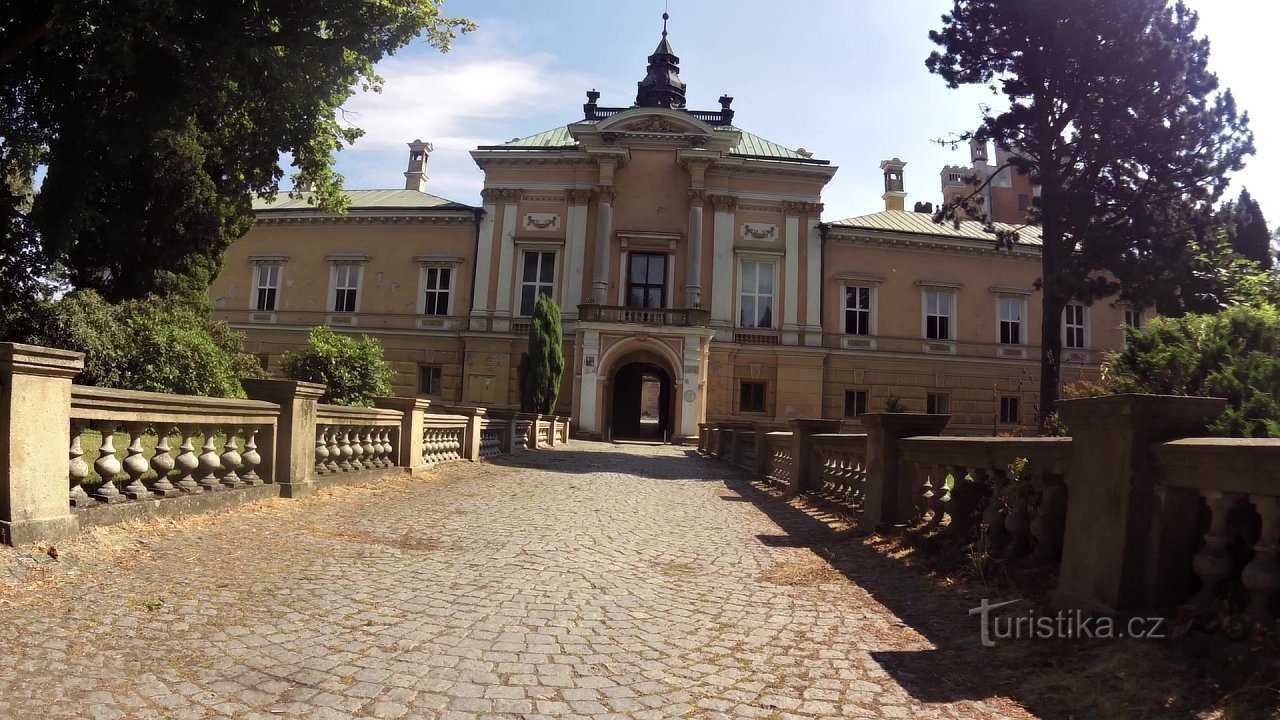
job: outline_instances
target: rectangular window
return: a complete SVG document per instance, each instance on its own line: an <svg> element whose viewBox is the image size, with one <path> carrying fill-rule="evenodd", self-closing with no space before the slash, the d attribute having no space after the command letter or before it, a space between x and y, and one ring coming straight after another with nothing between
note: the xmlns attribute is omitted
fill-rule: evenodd
<svg viewBox="0 0 1280 720"><path fill-rule="evenodd" d="M552 251L525 251L523 257L519 316L529 317L533 314L538 295L553 297L556 253Z"/></svg>
<svg viewBox="0 0 1280 720"><path fill-rule="evenodd" d="M1030 196L1026 194L1018 194L1018 210L1024 212L1028 210L1030 206Z"/></svg>
<svg viewBox="0 0 1280 720"><path fill-rule="evenodd" d="M275 311L277 307L277 302L281 271L281 264L262 264L255 267L255 302L254 309L260 311Z"/></svg>
<svg viewBox="0 0 1280 720"><path fill-rule="evenodd" d="M1023 308L1025 303L1019 298L1010 298L1002 297L998 299L999 325L999 343L1006 345L1022 345Z"/></svg>
<svg viewBox="0 0 1280 720"><path fill-rule="evenodd" d="M1086 332L1085 307L1077 303L1071 303L1064 308L1063 341L1064 348L1084 349L1086 344Z"/></svg>
<svg viewBox="0 0 1280 720"><path fill-rule="evenodd" d="M1124 324L1128 327L1139 329L1142 327L1142 314L1140 310L1126 309L1124 312Z"/></svg>
<svg viewBox="0 0 1280 720"><path fill-rule="evenodd" d="M999 420L1001 424L1020 424L1020 417L1019 398L1015 397L1000 397L1000 413Z"/></svg>
<svg viewBox="0 0 1280 720"><path fill-rule="evenodd" d="M928 393L926 400L926 412L930 414L949 414L949 395L941 393Z"/></svg>
<svg viewBox="0 0 1280 720"><path fill-rule="evenodd" d="M870 287L848 286L845 290L845 333L855 335L871 335L871 299L872 293Z"/></svg>
<svg viewBox="0 0 1280 720"><path fill-rule="evenodd" d="M740 327L749 328L773 328L772 313L774 286L775 264L771 262L749 261L743 260L740 267L739 289L740 295Z"/></svg>
<svg viewBox="0 0 1280 720"><path fill-rule="evenodd" d="M346 313L355 312L357 305L357 298L362 270L362 266L358 265L347 264L335 266L335 293L333 311Z"/></svg>
<svg viewBox="0 0 1280 720"><path fill-rule="evenodd" d="M740 387L740 411L762 413L766 411L766 382L742 381Z"/></svg>
<svg viewBox="0 0 1280 720"><path fill-rule="evenodd" d="M867 412L867 404L868 398L867 391L863 390L846 390L845 394L844 409L844 416L851 418L863 415Z"/></svg>
<svg viewBox="0 0 1280 720"><path fill-rule="evenodd" d="M629 253L629 259L627 307L664 308L665 301L666 255L657 253Z"/></svg>
<svg viewBox="0 0 1280 720"><path fill-rule="evenodd" d="M425 267L424 298L423 315L449 315L452 268L434 267Z"/></svg>
<svg viewBox="0 0 1280 720"><path fill-rule="evenodd" d="M953 331L954 293L949 291L936 291L930 290L925 292L925 338L933 340L953 340Z"/></svg>
<svg viewBox="0 0 1280 720"><path fill-rule="evenodd" d="M420 366L419 371L419 393L424 394L437 396L441 395L442 389L442 368L439 366Z"/></svg>

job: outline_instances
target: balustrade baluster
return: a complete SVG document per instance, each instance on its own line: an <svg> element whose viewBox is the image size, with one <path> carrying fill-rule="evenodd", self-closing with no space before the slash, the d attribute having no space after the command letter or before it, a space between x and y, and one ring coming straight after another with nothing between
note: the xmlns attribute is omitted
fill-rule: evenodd
<svg viewBox="0 0 1280 720"><path fill-rule="evenodd" d="M122 463L115 457L114 436L117 424L112 422L105 422L97 426L102 438L102 443L99 449L99 457L94 463L94 468L103 482L95 491L94 496L97 500L108 503L120 502L125 499L114 483L114 478L122 471Z"/></svg>
<svg viewBox="0 0 1280 720"><path fill-rule="evenodd" d="M1250 499L1261 519L1261 533L1254 548L1255 556L1242 571L1242 583L1249 593L1250 602L1248 610L1249 614L1261 620L1272 621L1275 616L1272 610L1272 604L1280 585L1280 561L1277 556L1280 551L1280 498L1273 496L1252 495Z"/></svg>
<svg viewBox="0 0 1280 720"><path fill-rule="evenodd" d="M355 427L351 429L350 436L351 458L350 463L354 471L358 471L369 467L364 460L364 450L361 439L363 434L364 428L360 427Z"/></svg>
<svg viewBox="0 0 1280 720"><path fill-rule="evenodd" d="M255 486L264 484L263 480L256 472L256 468L261 462L261 456L257 449L256 436L260 429L256 427L249 427L245 434L245 451L242 456L243 470L239 474L241 481L248 485Z"/></svg>
<svg viewBox="0 0 1280 720"><path fill-rule="evenodd" d="M129 423L125 426L130 438L130 443L127 448L127 455L122 464L123 470L129 479L123 490L123 494L130 499L145 499L151 497L151 493L142 482L141 478L149 468L148 462L144 456L144 450L142 439L148 427L146 423L136 423Z"/></svg>
<svg viewBox="0 0 1280 720"><path fill-rule="evenodd" d="M341 453L340 426L334 425L329 427L328 434L328 458L326 466L330 474L335 474L342 471L341 464L342 457Z"/></svg>
<svg viewBox="0 0 1280 720"><path fill-rule="evenodd" d="M156 477L150 489L153 494L162 497L173 497L178 495L182 492L173 485L168 476L175 466L175 460L171 453L169 438L170 426L158 425L154 427L158 437L154 455L150 461L151 468L156 472Z"/></svg>
<svg viewBox="0 0 1280 720"><path fill-rule="evenodd" d="M1067 489L1061 476L1052 473L1043 472L1039 474L1040 498L1030 529L1035 539L1035 546L1031 557L1036 563L1051 563L1060 557L1066 517Z"/></svg>
<svg viewBox="0 0 1280 720"><path fill-rule="evenodd" d="M1216 604L1216 596L1219 585L1232 572L1232 558L1228 547L1229 541L1227 526L1230 512L1240 497L1240 494L1215 491L1202 491L1210 511L1210 524L1205 536L1204 546L1193 558L1192 568L1201 581L1201 588L1195 599L1196 604L1203 606Z"/></svg>
<svg viewBox="0 0 1280 720"><path fill-rule="evenodd" d="M238 450L237 437L242 431L239 427L224 428L225 433L224 452L219 458L224 471L220 481L222 485L232 489L240 488L246 485L240 479L237 472L242 463L242 457Z"/></svg>
<svg viewBox="0 0 1280 720"><path fill-rule="evenodd" d="M953 482L946 507L950 520L947 530L948 535L954 538L965 538L978 521L984 493L989 487L989 475L985 468L976 467L971 469L961 466L953 466L951 470Z"/></svg>
<svg viewBox="0 0 1280 720"><path fill-rule="evenodd" d="M363 455L365 466L372 468L378 468L382 466L377 456L378 449L375 445L373 438L378 429L375 427L366 427L363 433Z"/></svg>
<svg viewBox="0 0 1280 720"><path fill-rule="evenodd" d="M342 426L339 432L339 448L340 456L339 467L344 472L351 472L357 470L358 466L353 465L352 461L354 454L351 442L351 427Z"/></svg>
<svg viewBox="0 0 1280 720"><path fill-rule="evenodd" d="M82 484L89 474L89 466L84 457L81 437L86 427L85 423L78 421L72 421L70 428L69 464L68 473L70 485L69 494L69 502L72 507L84 507L95 503L85 491Z"/></svg>
<svg viewBox="0 0 1280 720"><path fill-rule="evenodd" d="M204 488L194 480L194 475L199 467L199 461L194 451L193 439L197 431L196 426L184 425L179 427L179 432L183 439L179 449L179 454L175 461L177 469L182 473L175 484L178 489L187 494L198 494L204 492Z"/></svg>
<svg viewBox="0 0 1280 720"><path fill-rule="evenodd" d="M394 442L395 436L395 430L392 428L384 428L382 436L383 454L384 462L386 467L393 467L397 465L397 461L396 454L397 446Z"/></svg>
<svg viewBox="0 0 1280 720"><path fill-rule="evenodd" d="M945 512L947 489L945 485L947 466L928 466L925 475L928 479L928 490L926 491L927 505L930 515L929 520L921 530L931 530L941 525Z"/></svg>
<svg viewBox="0 0 1280 720"><path fill-rule="evenodd" d="M221 459L217 451L217 447L215 442L216 426L208 425L201 428L204 441L201 454L198 459L199 463L197 482L206 490L213 491L220 487L218 473L222 470Z"/></svg>
<svg viewBox="0 0 1280 720"><path fill-rule="evenodd" d="M317 475L329 474L329 469L327 463L329 456L329 451L327 446L328 426L324 425L318 425L314 452L315 458L315 471Z"/></svg>

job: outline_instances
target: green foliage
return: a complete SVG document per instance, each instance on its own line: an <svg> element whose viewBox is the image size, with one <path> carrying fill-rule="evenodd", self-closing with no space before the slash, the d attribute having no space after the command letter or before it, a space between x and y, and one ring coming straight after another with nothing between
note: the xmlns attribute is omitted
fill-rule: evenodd
<svg viewBox="0 0 1280 720"><path fill-rule="evenodd" d="M531 321L528 351L522 355L519 373L522 411L549 414L554 413L565 366L562 325L560 309L549 296L539 295Z"/></svg>
<svg viewBox="0 0 1280 720"><path fill-rule="evenodd" d="M132 390L220 397L245 397L239 378L261 376L261 368L253 356L243 351L241 335L231 330L225 323L212 321L206 308L153 297L111 305L92 289L72 292L59 301L44 304L29 342L86 353L85 368L76 379L77 383Z"/></svg>
<svg viewBox="0 0 1280 720"><path fill-rule="evenodd" d="M30 187L37 165L48 169L37 194L0 193L0 259L35 242L45 251L44 260L62 265L73 287L95 289L110 301L173 293L192 298L202 295L220 268L226 247L252 225L251 195L277 193L284 173L277 165L281 153L292 156L297 187L315 187L309 198L327 210L342 210L341 178L333 169L334 153L363 134L340 118L340 109L358 88L380 90L374 64L419 37L443 52L457 33L471 30L470 21L442 17L439 0L259 0L251 3L220 0L120 0L112 3L51 1L8 3L0 15L0 168L14 187ZM26 252L32 270L49 271ZM8 221L21 214L24 228Z"/></svg>
<svg viewBox="0 0 1280 720"><path fill-rule="evenodd" d="M290 379L325 384L328 388L321 402L351 406L371 406L375 397L392 395L391 383L395 373L384 358L382 345L376 338L361 336L358 340L350 336L337 334L325 326L316 326L310 331L307 347L285 354L283 361L284 374Z"/></svg>
<svg viewBox="0 0 1280 720"><path fill-rule="evenodd" d="M1273 256L1270 244L1271 235L1259 204L1252 197L1247 189L1242 189L1237 201L1229 203L1221 210L1225 226L1229 229L1229 237L1232 248L1242 257L1257 263L1262 270L1270 270L1273 266Z"/></svg>
<svg viewBox="0 0 1280 720"><path fill-rule="evenodd" d="M1236 306L1217 314L1154 319L1142 330L1130 330L1126 347L1109 358L1105 386L1112 392L1134 392L1227 398L1228 408L1209 428L1216 434L1240 437L1280 437L1280 343L1280 314L1274 306Z"/></svg>
<svg viewBox="0 0 1280 720"><path fill-rule="evenodd" d="M955 0L940 29L929 34L940 49L929 56L925 65L952 87L980 84L1007 101L1007 110L985 116L979 130L960 136L1018 152L1005 163L1012 171L1026 174L1041 188L1027 219L1042 227L1041 279L1042 303L1040 430L1044 430L1058 393L1062 310L1071 299L1090 301L1119 292L1143 306L1156 297L1176 298L1166 273L1186 263L1189 225L1202 221L1227 184L1227 174L1240 168L1253 146L1247 115L1238 113L1230 91L1220 91L1217 78L1208 68L1209 42L1197 34L1198 17L1182 4L1161 0L1091 0L1087 2L1017 2L1009 0ZM937 220L954 217L960 207L981 214L980 187L968 197L944 204ZM1007 246L1009 238L996 234L994 243Z"/></svg>
<svg viewBox="0 0 1280 720"><path fill-rule="evenodd" d="M907 411L904 404L900 398L891 394L886 398L884 411L888 413L903 413Z"/></svg>

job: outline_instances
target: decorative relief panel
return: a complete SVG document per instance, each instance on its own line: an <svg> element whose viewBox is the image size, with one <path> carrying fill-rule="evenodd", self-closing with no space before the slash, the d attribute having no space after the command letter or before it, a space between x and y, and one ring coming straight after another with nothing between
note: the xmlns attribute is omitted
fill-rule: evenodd
<svg viewBox="0 0 1280 720"><path fill-rule="evenodd" d="M525 230L538 231L556 231L560 229L560 216L556 213L525 213L523 226Z"/></svg>
<svg viewBox="0 0 1280 720"><path fill-rule="evenodd" d="M659 116L650 116L625 125L622 129L631 132L651 132L682 133L687 129Z"/></svg>
<svg viewBox="0 0 1280 720"><path fill-rule="evenodd" d="M742 224L741 233L742 240L753 240L776 241L778 238L778 230L777 225L773 224L747 222Z"/></svg>

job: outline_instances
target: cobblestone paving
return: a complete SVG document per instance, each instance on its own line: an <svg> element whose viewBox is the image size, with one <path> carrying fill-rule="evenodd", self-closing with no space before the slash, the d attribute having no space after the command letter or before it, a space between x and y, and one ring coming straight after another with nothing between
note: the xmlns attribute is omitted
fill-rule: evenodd
<svg viewBox="0 0 1280 720"><path fill-rule="evenodd" d="M90 534L65 547L41 583L27 578L0 599L0 718L668 718L1029 718L1015 703L977 688L943 686L931 676L930 663L955 660L935 647L943 626L962 625L966 635L975 634L956 603L932 599L927 581L866 551L845 576L830 572L797 582L776 579L820 563L805 540L819 525L778 500L764 497L725 464L672 448L576 443L569 448L522 454L505 465L453 463L430 478L389 482L374 488L340 488L300 501L276 500L220 514ZM16 566L21 557L9 550L0 560Z"/></svg>

